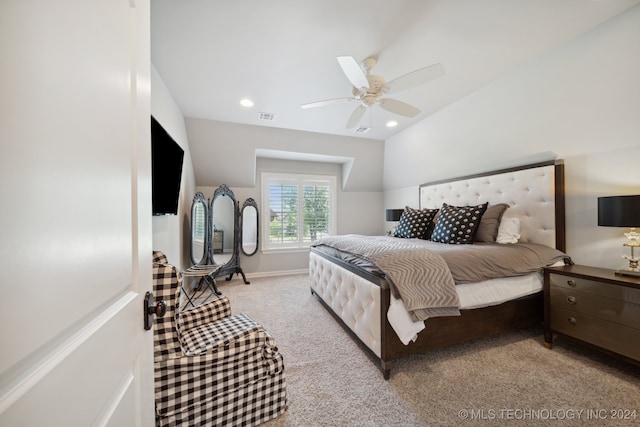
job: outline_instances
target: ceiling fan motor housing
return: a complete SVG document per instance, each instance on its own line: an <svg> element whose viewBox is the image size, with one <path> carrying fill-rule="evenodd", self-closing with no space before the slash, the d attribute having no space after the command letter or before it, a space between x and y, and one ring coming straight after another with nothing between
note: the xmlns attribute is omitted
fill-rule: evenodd
<svg viewBox="0 0 640 427"><path fill-rule="evenodd" d="M369 83L369 88L367 92L371 94L380 94L380 93L385 86L386 82L381 76L369 75L368 74L367 79Z"/></svg>
<svg viewBox="0 0 640 427"><path fill-rule="evenodd" d="M368 57L362 61L361 65L365 72L367 75L369 71L374 68L377 63L377 58L373 57Z"/></svg>
<svg viewBox="0 0 640 427"><path fill-rule="evenodd" d="M356 88L354 87L352 92L355 98L361 101L363 105L368 106L374 105L377 101L379 96L385 93L385 89L386 81L380 76L371 75L367 75L367 79L369 83L369 88Z"/></svg>

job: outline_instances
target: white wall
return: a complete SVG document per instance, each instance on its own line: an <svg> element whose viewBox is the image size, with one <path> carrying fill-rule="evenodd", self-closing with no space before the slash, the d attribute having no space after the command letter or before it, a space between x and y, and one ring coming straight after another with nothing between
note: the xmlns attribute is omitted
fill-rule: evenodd
<svg viewBox="0 0 640 427"><path fill-rule="evenodd" d="M189 254L190 235L189 237L191 203L195 194L195 175L183 116L180 110L156 69L152 65L151 70L151 113L180 146L185 151L180 194L178 215L153 216L153 249L163 251L170 262L182 270L191 266Z"/></svg>
<svg viewBox="0 0 640 427"><path fill-rule="evenodd" d="M384 145L382 141L264 127L235 124L195 118L184 118L196 172L197 191L202 191L207 198L211 198L214 190L221 184L227 184L234 192L240 204L248 197L252 197L261 205L260 173L262 169L279 172L306 173L325 173L328 169L339 177L337 225L338 233L382 234L384 219L382 180ZM246 274L273 274L278 272L304 270L308 269L308 251L281 253L263 253L261 247L257 254L249 258L241 254L241 265Z"/></svg>
<svg viewBox="0 0 640 427"><path fill-rule="evenodd" d="M337 219L337 234L353 233L364 234L381 234L384 215L382 192L378 191L371 192L363 191L344 191L338 186L337 202L338 206ZM332 174L338 176L339 182L342 171L341 165L328 163L295 161L259 158L256 162L256 185L252 187L230 187L239 203L240 207L247 198L252 197L258 203L259 215L263 215L261 204L261 172L278 172L324 174ZM285 272L308 270L308 250L287 251L287 253L263 252L262 243L264 239L260 234L260 244L258 252L250 258L240 253L240 264L246 275L273 275ZM201 192L210 200L216 188L215 186L198 186L195 190Z"/></svg>
<svg viewBox="0 0 640 427"><path fill-rule="evenodd" d="M598 153L565 158L565 165L567 224L567 245L569 253L576 263L616 269L626 267L629 263L621 255L630 255L630 248L622 246L628 239L622 234L629 229L610 227L597 227L597 198L601 196L640 194L640 172L637 159L640 159L640 144L634 147L616 150L609 150Z"/></svg>
<svg viewBox="0 0 640 427"><path fill-rule="evenodd" d="M342 188L346 191L381 191L384 145L382 141L266 127L236 124L188 117L185 120L195 168L198 185L212 185L219 182L226 182L229 186L252 187L256 183L256 153L261 150L268 150L283 153L279 158L287 158L291 155L301 158L308 154L320 159L327 156L345 161L342 173Z"/></svg>
<svg viewBox="0 0 640 427"><path fill-rule="evenodd" d="M623 265L621 230L597 227L594 213L597 195L640 194L640 173L637 160L640 152L640 58L638 47L640 36L640 6L636 6L582 36L476 92L386 141L384 168L385 208L400 208L405 204L417 206L419 183L560 157L565 160L567 209L567 250L576 263L615 268Z"/></svg>

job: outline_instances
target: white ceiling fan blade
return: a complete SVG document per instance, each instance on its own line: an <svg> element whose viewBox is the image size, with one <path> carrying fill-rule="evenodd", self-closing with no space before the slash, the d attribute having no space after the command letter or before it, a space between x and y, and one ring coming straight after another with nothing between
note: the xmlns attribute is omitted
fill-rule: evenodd
<svg viewBox="0 0 640 427"><path fill-rule="evenodd" d="M362 70L360 66L353 57L349 56L342 56L337 58L338 62L344 73L347 77L353 86L358 89L363 88L369 88L368 80L366 76Z"/></svg>
<svg viewBox="0 0 640 427"><path fill-rule="evenodd" d="M440 63L419 69L399 77L387 83L387 93L395 93L413 88L426 83L442 76L445 74L444 68Z"/></svg>
<svg viewBox="0 0 640 427"><path fill-rule="evenodd" d="M347 101L351 101L355 99L351 97L343 97L345 98L340 98L324 100L305 104L301 105L301 108L306 109L320 107L333 104L341 103Z"/></svg>
<svg viewBox="0 0 640 427"><path fill-rule="evenodd" d="M386 98L379 101L381 108L396 114L407 117L413 117L420 113L419 109L406 103L393 99Z"/></svg>
<svg viewBox="0 0 640 427"><path fill-rule="evenodd" d="M353 112L347 123L346 128L346 129L350 129L355 128L360 120L361 120L367 109L368 108L360 104Z"/></svg>

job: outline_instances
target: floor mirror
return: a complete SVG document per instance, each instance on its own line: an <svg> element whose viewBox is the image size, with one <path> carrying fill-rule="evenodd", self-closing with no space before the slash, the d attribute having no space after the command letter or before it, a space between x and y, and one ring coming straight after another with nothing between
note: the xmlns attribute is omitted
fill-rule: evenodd
<svg viewBox="0 0 640 427"><path fill-rule="evenodd" d="M208 231L209 247L208 254L210 262L222 266L216 273L214 277L228 275L227 281L231 280L234 274L241 275L245 284L250 284L240 266L239 250L240 240L240 214L239 205L232 190L225 183L215 190L210 203L209 210L209 218Z"/></svg>
<svg viewBox="0 0 640 427"><path fill-rule="evenodd" d="M191 263L195 266L208 264L208 203L203 193L197 192L193 200L191 210L191 228L190 232L191 236L190 253Z"/></svg>
<svg viewBox="0 0 640 427"><path fill-rule="evenodd" d="M252 256L257 253L259 241L259 228L258 207L256 201L252 198L247 198L243 204L240 217L241 221L241 251L246 256Z"/></svg>

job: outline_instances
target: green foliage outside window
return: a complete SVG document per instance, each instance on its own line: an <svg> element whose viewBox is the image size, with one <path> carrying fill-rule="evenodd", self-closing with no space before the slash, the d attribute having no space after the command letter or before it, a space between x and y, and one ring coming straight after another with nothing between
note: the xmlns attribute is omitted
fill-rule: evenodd
<svg viewBox="0 0 640 427"><path fill-rule="evenodd" d="M303 184L302 189L302 199L299 200L298 185L280 184L271 184L269 188L270 200L270 218L269 235L271 243L294 243L299 241L308 242L314 241L321 237L329 234L330 192L328 185L315 185ZM302 224L299 223L299 204L302 204L302 213L303 217ZM300 225L302 225L302 240L299 235Z"/></svg>
<svg viewBox="0 0 640 427"><path fill-rule="evenodd" d="M304 220L304 236L303 241L308 242L312 242L328 234L329 220L329 188L325 186L317 186L305 185L303 192Z"/></svg>

